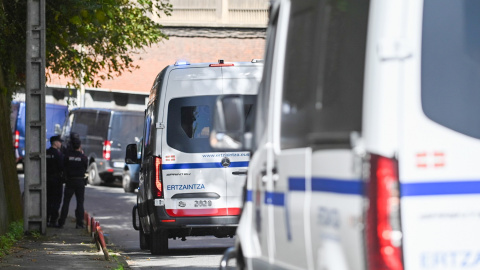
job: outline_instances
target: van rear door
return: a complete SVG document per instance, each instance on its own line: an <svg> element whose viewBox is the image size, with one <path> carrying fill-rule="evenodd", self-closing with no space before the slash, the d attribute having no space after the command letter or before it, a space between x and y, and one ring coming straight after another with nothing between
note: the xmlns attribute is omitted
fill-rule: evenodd
<svg viewBox="0 0 480 270"><path fill-rule="evenodd" d="M258 91L258 87L262 74L262 65L249 63L246 65L238 64L228 67L222 67L222 84L223 94L241 94L244 99L244 103L246 132L251 132L254 118L256 95ZM250 158L250 152L230 152L225 154L225 158L221 161L231 162L231 166L225 167L226 191L226 203L229 210L229 214L234 215L239 215L243 203L242 192L245 185L247 170Z"/></svg>
<svg viewBox="0 0 480 270"><path fill-rule="evenodd" d="M165 204L166 213L173 217L208 216L223 216L228 214L226 199L226 191L225 170L222 164L225 152L217 152L210 147L209 140L213 109L218 95L222 93L222 83L221 68L198 67L198 68L189 67L173 69L166 77L167 82L164 105L166 109L163 120L159 127L164 125L163 132L157 132L163 137L162 144L162 170ZM157 141L161 139L157 135Z"/></svg>
<svg viewBox="0 0 480 270"><path fill-rule="evenodd" d="M480 168L479 164L480 148L480 127L478 117L480 113L480 76L480 41L478 33L480 33L480 2L461 0L454 1L440 0L425 0L422 7L420 1L413 1L418 10L423 10L423 26L411 35L423 38L413 44L419 44L420 57L414 58L411 65L405 66L406 84L402 92L402 122L400 135L399 174L401 185L401 204L405 269L480 269Z"/></svg>

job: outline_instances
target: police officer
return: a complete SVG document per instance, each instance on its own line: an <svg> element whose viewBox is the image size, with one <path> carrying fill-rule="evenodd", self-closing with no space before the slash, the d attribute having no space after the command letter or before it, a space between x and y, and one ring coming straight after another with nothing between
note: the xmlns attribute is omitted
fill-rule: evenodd
<svg viewBox="0 0 480 270"><path fill-rule="evenodd" d="M75 194L77 205L75 212L76 220L76 228L83 228L84 210L84 195L86 182L85 181L85 174L87 169L88 163L87 157L82 152L80 139L75 138L71 141L72 149L68 149L64 159L65 182L66 182L64 193L64 198L59 222L59 226L63 227L69 211L69 204L73 194Z"/></svg>
<svg viewBox="0 0 480 270"><path fill-rule="evenodd" d="M58 227L57 221L59 216L59 211L62 198L63 190L63 176L64 164L63 155L60 150L62 143L61 137L57 135L50 138L51 147L46 151L47 167L47 227Z"/></svg>

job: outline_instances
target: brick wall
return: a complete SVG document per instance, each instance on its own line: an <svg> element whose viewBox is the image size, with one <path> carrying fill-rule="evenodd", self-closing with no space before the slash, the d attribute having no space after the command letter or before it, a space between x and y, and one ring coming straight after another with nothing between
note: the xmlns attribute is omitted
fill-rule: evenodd
<svg viewBox="0 0 480 270"><path fill-rule="evenodd" d="M207 62L216 62L220 59L224 59L226 62L241 61L250 61L253 59L262 59L264 56L265 38L224 38L173 36L169 32L170 38L134 55L134 64L141 67L131 73L127 72L112 80L102 81L101 90L135 92L142 92L148 94L156 75L165 67L174 63L180 59L187 60L192 63ZM66 84L66 80L53 76L53 80L47 84L56 88ZM96 90L87 86L86 90Z"/></svg>

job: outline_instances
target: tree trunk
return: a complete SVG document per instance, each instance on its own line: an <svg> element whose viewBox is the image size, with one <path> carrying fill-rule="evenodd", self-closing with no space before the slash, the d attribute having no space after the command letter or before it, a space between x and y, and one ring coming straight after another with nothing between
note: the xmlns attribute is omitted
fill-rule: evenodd
<svg viewBox="0 0 480 270"><path fill-rule="evenodd" d="M14 155L12 140L12 133L10 123L10 110L11 102L10 98L11 92L6 90L3 78L3 71L0 69L0 150L0 235L3 235L7 230L10 223L14 221L20 221L23 217L23 211L20 190Z"/></svg>

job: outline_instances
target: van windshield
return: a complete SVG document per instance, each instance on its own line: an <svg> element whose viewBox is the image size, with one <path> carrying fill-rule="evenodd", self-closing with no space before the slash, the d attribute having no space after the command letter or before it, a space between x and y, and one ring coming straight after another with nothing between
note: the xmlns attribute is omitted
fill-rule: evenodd
<svg viewBox="0 0 480 270"><path fill-rule="evenodd" d="M421 67L422 107L426 115L432 120L448 128L475 138L480 138L480 122L478 118L480 114L480 75L480 1L464 0L425 0L424 4Z"/></svg>
<svg viewBox="0 0 480 270"><path fill-rule="evenodd" d="M213 116L214 107L218 96L196 96L194 97L185 97L173 99L169 102L168 110L167 131L167 144L171 147L181 151L189 153L210 152L218 152L210 146L209 139L210 132L212 128ZM256 99L256 95L244 95L245 107L246 127L252 126L254 105Z"/></svg>

